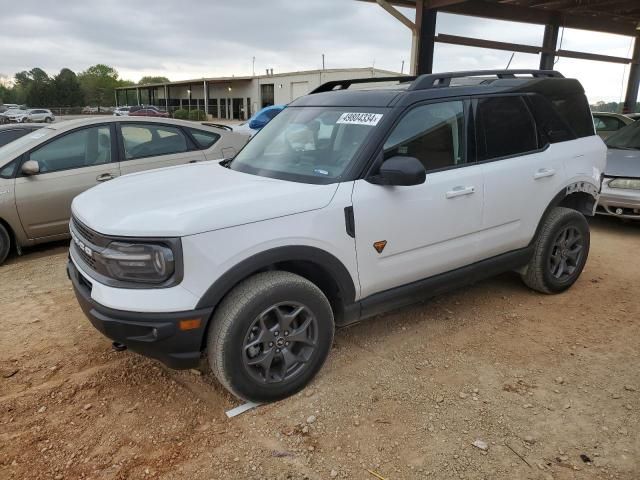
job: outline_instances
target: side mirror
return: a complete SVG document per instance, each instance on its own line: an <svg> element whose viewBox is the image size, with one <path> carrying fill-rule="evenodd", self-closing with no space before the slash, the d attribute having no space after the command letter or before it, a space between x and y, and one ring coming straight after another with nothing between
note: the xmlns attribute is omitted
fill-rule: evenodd
<svg viewBox="0 0 640 480"><path fill-rule="evenodd" d="M25 175L29 176L38 174L40 172L40 168L38 162L34 160L29 160L25 162L24 162L21 168L21 172Z"/></svg>
<svg viewBox="0 0 640 480"><path fill-rule="evenodd" d="M383 162L379 170L378 174L368 179L369 182L374 184L396 186L407 186L418 185L424 183L426 178L426 171L422 163L417 159L413 157L403 156L394 156Z"/></svg>

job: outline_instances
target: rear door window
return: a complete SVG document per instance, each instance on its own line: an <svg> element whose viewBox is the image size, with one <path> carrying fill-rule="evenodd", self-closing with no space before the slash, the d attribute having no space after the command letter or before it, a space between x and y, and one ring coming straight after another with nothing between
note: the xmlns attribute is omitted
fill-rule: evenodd
<svg viewBox="0 0 640 480"><path fill-rule="evenodd" d="M505 157L524 154L538 149L538 143L536 127L533 119L522 97L518 96L509 96L507 97L497 97L481 98L476 100L476 137L478 161L483 161Z"/></svg>
<svg viewBox="0 0 640 480"><path fill-rule="evenodd" d="M189 145L185 136L179 128L164 125L142 124L125 124L120 126L124 145L125 159L130 160L140 158L173 154L186 152Z"/></svg>

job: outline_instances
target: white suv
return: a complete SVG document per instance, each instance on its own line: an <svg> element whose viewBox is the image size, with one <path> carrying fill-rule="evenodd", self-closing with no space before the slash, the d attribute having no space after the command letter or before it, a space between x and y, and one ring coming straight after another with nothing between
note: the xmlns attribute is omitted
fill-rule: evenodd
<svg viewBox="0 0 640 480"><path fill-rule="evenodd" d="M579 82L550 71L488 71L329 82L291 104L262 130L232 161L199 163L123 177L79 195L73 203L71 229L73 235L68 270L79 302L94 326L121 346L158 359L173 368L195 367L205 352L216 377L237 397L257 401L278 400L303 388L319 370L329 353L336 328L506 270L518 270L527 286L544 293L560 293L575 283L587 260L590 237L585 215L593 215L605 165L605 145L595 133L588 104ZM399 84L366 90L347 88L352 84L396 80Z"/></svg>

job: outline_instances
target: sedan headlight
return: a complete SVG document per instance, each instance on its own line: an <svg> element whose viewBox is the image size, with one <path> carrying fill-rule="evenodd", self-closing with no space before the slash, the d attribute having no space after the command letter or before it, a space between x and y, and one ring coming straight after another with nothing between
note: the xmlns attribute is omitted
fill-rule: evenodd
<svg viewBox="0 0 640 480"><path fill-rule="evenodd" d="M95 259L101 262L108 273L114 279L123 281L158 284L165 282L171 278L175 271L175 258L173 250L166 245L147 243L131 243L119 241L113 241Z"/></svg>
<svg viewBox="0 0 640 480"><path fill-rule="evenodd" d="M609 188L633 189L636 190L640 190L640 179L626 178L615 178L608 183Z"/></svg>

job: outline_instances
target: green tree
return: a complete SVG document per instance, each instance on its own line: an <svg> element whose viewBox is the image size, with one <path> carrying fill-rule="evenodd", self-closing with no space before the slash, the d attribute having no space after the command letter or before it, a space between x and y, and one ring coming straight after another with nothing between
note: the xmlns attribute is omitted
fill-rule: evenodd
<svg viewBox="0 0 640 480"><path fill-rule="evenodd" d="M169 83L170 81L167 77L161 76L143 76L138 83L138 85L145 85L163 83Z"/></svg>
<svg viewBox="0 0 640 480"><path fill-rule="evenodd" d="M28 71L24 71L20 72L15 75L16 89L16 100L20 103L25 103L31 106L48 106L52 104L54 98L53 85L52 79L41 69L36 67Z"/></svg>
<svg viewBox="0 0 640 480"><path fill-rule="evenodd" d="M76 74L71 70L67 68L63 68L55 77L53 81L54 87L53 106L66 106L75 107L84 105L84 94L82 90L80 82Z"/></svg>
<svg viewBox="0 0 640 480"><path fill-rule="evenodd" d="M91 106L104 106L114 104L114 94L115 88L119 86L120 81L118 72L112 67L102 64L98 64L88 68L77 76L84 94L85 101Z"/></svg>

